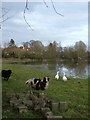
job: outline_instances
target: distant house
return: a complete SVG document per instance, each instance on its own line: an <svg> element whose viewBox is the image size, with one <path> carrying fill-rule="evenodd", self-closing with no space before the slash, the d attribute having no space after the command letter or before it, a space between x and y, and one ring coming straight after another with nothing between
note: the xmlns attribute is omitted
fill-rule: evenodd
<svg viewBox="0 0 90 120"><path fill-rule="evenodd" d="M21 46L20 49L24 52L28 51L29 53L31 49L31 48Z"/></svg>

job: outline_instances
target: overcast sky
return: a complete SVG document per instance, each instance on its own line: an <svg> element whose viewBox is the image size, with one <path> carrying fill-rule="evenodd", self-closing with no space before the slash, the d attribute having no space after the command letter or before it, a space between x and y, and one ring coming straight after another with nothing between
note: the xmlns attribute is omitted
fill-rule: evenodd
<svg viewBox="0 0 90 120"><path fill-rule="evenodd" d="M57 43L61 43L61 45L62 47L71 46L75 44L75 42L82 40L87 46L88 44L88 3L82 2L55 2L54 4L57 11L58 12L64 15L64 17L60 16L61 15L56 14L52 6L51 2L47 2L48 8L47 8L43 2L30 2L28 5L29 11L26 12L26 17L28 22L34 30L32 31L27 25L24 20L23 16L23 12L25 7L25 3L21 2L15 3L17 2L7 2L9 3L4 3L2 4L3 8L8 9L9 11L6 17L12 17L3 23L2 34L2 46L3 44L8 42L12 39L16 40L15 41L16 45L20 46L24 42L28 42L31 40L36 40L43 41L41 42L45 45L49 44L49 42L57 41Z"/></svg>

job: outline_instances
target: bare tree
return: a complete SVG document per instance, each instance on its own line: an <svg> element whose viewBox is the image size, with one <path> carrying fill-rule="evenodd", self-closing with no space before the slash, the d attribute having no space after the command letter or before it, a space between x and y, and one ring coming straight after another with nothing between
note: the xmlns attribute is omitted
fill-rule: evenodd
<svg viewBox="0 0 90 120"><path fill-rule="evenodd" d="M23 14L24 19L26 23L31 30L33 30L31 26L28 22L26 18L26 10L29 10L28 5L28 0L26 0L26 3L25 8Z"/></svg>
<svg viewBox="0 0 90 120"><path fill-rule="evenodd" d="M46 2L44 1L46 0L43 0L44 3L47 8L48 8L48 6Z"/></svg>
<svg viewBox="0 0 90 120"><path fill-rule="evenodd" d="M1 15L0 18L0 24L1 24L10 18L11 17L7 17L7 15L9 11L8 9L4 8L0 8Z"/></svg>
<svg viewBox="0 0 90 120"><path fill-rule="evenodd" d="M28 11L29 10L28 6L29 2L30 1L26 0L25 8L23 13L24 19L29 28L33 31L34 29L33 30L30 24L30 22L29 24L26 18L26 9ZM56 14L60 15L60 16L64 17L65 16L60 13L58 12L57 11L52 0L51 0L52 6ZM46 0L43 0L44 3L47 8L48 8L48 6L46 2L44 1Z"/></svg>
<svg viewBox="0 0 90 120"><path fill-rule="evenodd" d="M57 14L63 17L65 16L60 13L58 12L57 11L52 0L51 1L52 5L55 12Z"/></svg>
<svg viewBox="0 0 90 120"><path fill-rule="evenodd" d="M30 48L30 43L28 42L23 42L23 47Z"/></svg>
<svg viewBox="0 0 90 120"><path fill-rule="evenodd" d="M2 15L0 17L0 30L1 28L1 24L7 20L11 18L11 16L9 17L7 17L7 15L9 11L8 9L4 8L1 7L0 10L1 13L2 11ZM26 12L29 11L28 4L29 4L29 0L26 0L25 5L24 11L23 12L23 16L25 21L29 28L33 31L34 29L31 27L30 22L29 24L26 18ZM63 15L61 13L57 12L57 11L52 0L51 0L52 6L56 14L57 14L63 17ZM48 8L48 6L46 2L44 1L46 0L43 0L44 3L47 8Z"/></svg>
<svg viewBox="0 0 90 120"><path fill-rule="evenodd" d="M8 14L10 10L6 8L2 7L0 7L0 30L1 28L1 24L3 23L14 16L16 14L14 14L10 16L8 16Z"/></svg>

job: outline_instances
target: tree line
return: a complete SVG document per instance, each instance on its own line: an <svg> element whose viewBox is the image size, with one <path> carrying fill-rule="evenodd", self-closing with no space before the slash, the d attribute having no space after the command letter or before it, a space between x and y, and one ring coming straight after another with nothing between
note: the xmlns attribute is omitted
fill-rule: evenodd
<svg viewBox="0 0 90 120"><path fill-rule="evenodd" d="M86 44L83 42L82 41L76 42L74 46L66 47L62 47L60 43L58 43L55 41L51 43L50 43L46 46L45 47L41 41L30 40L29 42L23 42L22 46L18 47L15 43L16 42L12 39L11 39L7 46L5 46L2 50L2 57L5 58L18 58L22 59L26 58L33 59L64 59L71 60L77 62L79 60L85 60L87 59L89 55L87 54L90 52L88 52Z"/></svg>

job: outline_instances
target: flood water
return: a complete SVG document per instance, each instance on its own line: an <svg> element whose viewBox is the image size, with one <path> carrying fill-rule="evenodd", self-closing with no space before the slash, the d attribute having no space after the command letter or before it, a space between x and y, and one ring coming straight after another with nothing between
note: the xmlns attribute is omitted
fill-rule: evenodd
<svg viewBox="0 0 90 120"><path fill-rule="evenodd" d="M66 76L69 77L77 78L86 79L88 78L88 68L90 67L90 63L89 65L88 62L78 63L76 64L70 61L63 61L58 60L54 61L42 61L44 62L40 61L38 61L34 62L36 61L32 62L24 62L22 65L22 69L28 70L29 69L33 69L42 70L48 73L54 74L55 75L57 71L60 71L60 76L63 76L63 72L65 72Z"/></svg>

